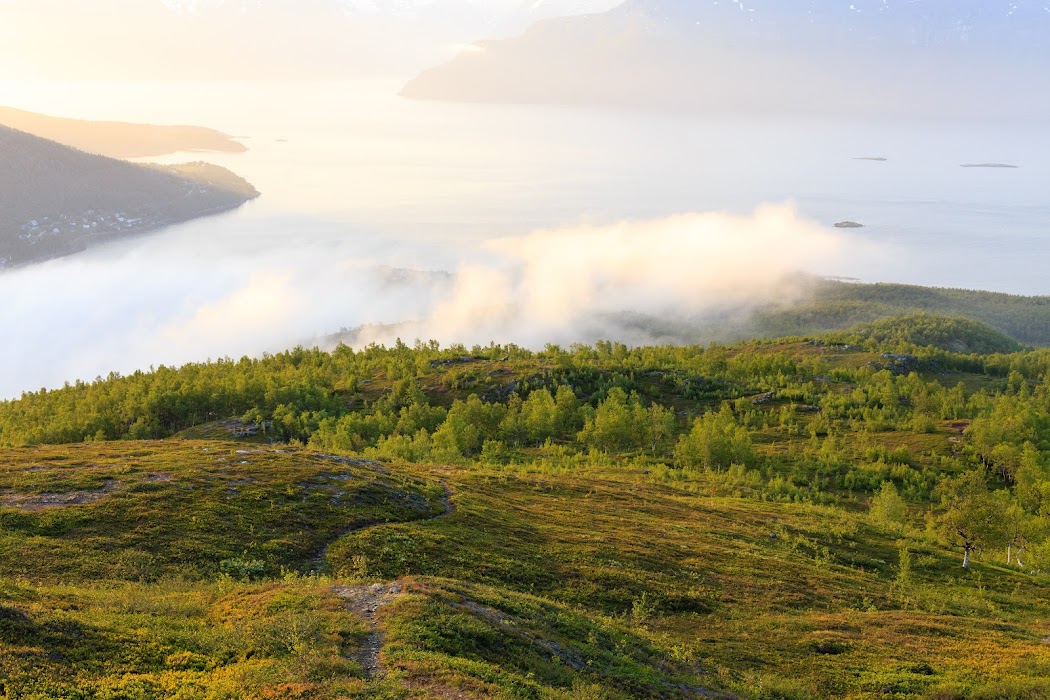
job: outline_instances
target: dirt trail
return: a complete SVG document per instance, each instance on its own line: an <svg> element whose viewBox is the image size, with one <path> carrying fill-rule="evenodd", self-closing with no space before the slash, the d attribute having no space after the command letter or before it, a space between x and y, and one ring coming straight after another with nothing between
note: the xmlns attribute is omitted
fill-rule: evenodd
<svg viewBox="0 0 1050 700"><path fill-rule="evenodd" d="M313 558L311 569L314 573L321 573L324 569L328 551L335 542L350 534L375 527L390 524L385 521L368 521L370 522L359 523L343 530L335 538L328 542L324 546ZM455 506L452 501L452 492L447 483L441 482L444 492L441 501L443 507L442 512L432 516L418 520L408 521L404 524L411 523L415 524L429 522L447 517L455 512Z"/></svg>
<svg viewBox="0 0 1050 700"><path fill-rule="evenodd" d="M30 494L8 493L0 494L0 505L7 507L13 507L28 511L36 511L51 508L59 508L94 503L117 490L120 485L116 480L107 480L106 484L101 488L94 490L83 490L60 493Z"/></svg>
<svg viewBox="0 0 1050 700"><path fill-rule="evenodd" d="M384 633L375 618L379 609L397 600L402 594L402 587L394 583L353 586L335 586L332 591L347 601L350 610L366 621L369 628L363 646L350 657L359 663L368 679L373 679L383 674L379 661L379 654L384 644Z"/></svg>
<svg viewBox="0 0 1050 700"><path fill-rule="evenodd" d="M384 643L384 634L376 619L379 609L394 602L403 595L403 588L397 583L377 583L371 585L347 586L333 586L333 592L347 601L350 610L366 621L369 628L364 644L351 658L359 663L368 679L373 679L383 674L378 657ZM444 492L441 501L443 508L442 512L422 520L411 522L418 523L428 522L447 517L456 511L452 498L452 492L447 483L441 482ZM381 522L359 524L342 533L333 542L350 533L386 524ZM315 560L315 570L319 570L328 551L329 543Z"/></svg>

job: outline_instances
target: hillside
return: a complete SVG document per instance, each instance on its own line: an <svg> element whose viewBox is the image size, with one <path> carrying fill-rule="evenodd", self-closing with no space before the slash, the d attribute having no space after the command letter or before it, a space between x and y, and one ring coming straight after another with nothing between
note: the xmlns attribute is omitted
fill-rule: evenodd
<svg viewBox="0 0 1050 700"><path fill-rule="evenodd" d="M248 183L225 169L202 163L174 166L154 166L138 165L89 154L0 125L0 239L0 269L78 252L94 243L116 237L132 235L203 216L233 209L258 196L258 192Z"/></svg>
<svg viewBox="0 0 1050 700"><path fill-rule="evenodd" d="M821 698L1039 698L1048 696L1050 513L1050 352L992 353L1003 339L981 324L923 317L885 320L851 329L848 344L833 336L700 347L550 346L539 354L513 347L440 348L435 344L324 352L299 349L257 360L223 361L106 378L0 404L0 520L0 682L12 698L738 698L806 700ZM980 347L987 354L961 353L915 342Z"/></svg>
<svg viewBox="0 0 1050 700"><path fill-rule="evenodd" d="M475 102L558 104L694 111L712 114L739 113L930 118L1034 118L1050 114L1050 101L1041 96L1024 100L1045 69L1050 41L1050 14L1037 2L927 0L918 2L819 0L802 4L760 0L744 3L668 0L630 0L608 12L540 21L518 38L477 42L450 62L424 72L404 86L403 94L410 98Z"/></svg>
<svg viewBox="0 0 1050 700"><path fill-rule="evenodd" d="M1050 346L1050 297L1013 295L1004 293L884 283L866 284L798 275L788 280L790 302L740 306L694 316L686 314L649 314L629 312L595 314L590 319L601 334L595 337L618 337L635 344L673 344L682 345L733 342L757 338L818 335L849 330L856 325L893 317L914 316L948 317L956 327L960 321L972 321L987 327L997 338L986 337L973 348L966 343L942 344L941 348L969 352L979 347L993 347L1001 351L1016 349L1017 344L1041 347ZM321 339L325 347L334 347L340 343L355 346L366 344L373 338L413 338L425 334L425 328L411 322L385 325L379 324L344 329ZM432 279L444 284L455 277L437 272ZM412 278L391 275L391 285L398 285ZM938 332L949 333L959 329L942 328Z"/></svg>
<svg viewBox="0 0 1050 700"><path fill-rule="evenodd" d="M73 147L79 150L119 159L149 157L187 151L216 151L234 153L246 151L244 146L227 135L212 129L194 126L163 126L117 122L91 121L53 117L7 107L0 107L0 125Z"/></svg>
<svg viewBox="0 0 1050 700"><path fill-rule="evenodd" d="M859 323L867 323L888 317L919 313L963 318L985 324L1023 345L1050 346L1050 297L1030 297L982 291L923 287L897 284L861 284L823 280L814 282L810 300L788 306L776 305L760 309L754 317L734 331L735 338L817 334L830 331L847 329Z"/></svg>

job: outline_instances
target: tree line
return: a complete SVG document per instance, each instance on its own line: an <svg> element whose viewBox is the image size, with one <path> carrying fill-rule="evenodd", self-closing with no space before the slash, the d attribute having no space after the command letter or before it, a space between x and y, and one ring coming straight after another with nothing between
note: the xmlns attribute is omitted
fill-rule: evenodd
<svg viewBox="0 0 1050 700"><path fill-rule="evenodd" d="M938 333L925 319L908 332L883 324L849 337L800 338L726 346L633 348L610 342L530 351L516 346L440 347L435 342L324 351L300 348L256 359L222 360L107 377L27 394L0 404L0 444L11 446L103 440L165 438L200 425L235 418L258 430L260 438L390 460L453 463L576 465L604 461L650 465L679 479L704 478L732 495L863 507L885 528L924 527L958 550L967 567L975 553L1001 548L1004 563L1029 568L1050 567L1050 352L1045 350L995 354L963 354L906 340Z"/></svg>

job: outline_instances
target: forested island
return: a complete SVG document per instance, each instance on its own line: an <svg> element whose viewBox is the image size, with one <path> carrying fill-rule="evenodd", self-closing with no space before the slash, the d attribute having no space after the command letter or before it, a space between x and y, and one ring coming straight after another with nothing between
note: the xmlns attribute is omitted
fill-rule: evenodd
<svg viewBox="0 0 1050 700"><path fill-rule="evenodd" d="M260 195L250 183L224 168L202 162L170 166L134 164L88 153L0 125L0 269L45 260L82 251L94 243L137 234L184 221L233 209Z"/></svg>
<svg viewBox="0 0 1050 700"><path fill-rule="evenodd" d="M1045 621L1050 611L1050 350L1025 349L1013 338L973 320L916 314L882 318L839 332L724 345L631 347L611 342L530 351L517 346L439 347L436 343L290 351L257 359L225 360L98 378L0 404L0 673L6 694L18 698L758 698L1039 698L1050 693Z"/></svg>

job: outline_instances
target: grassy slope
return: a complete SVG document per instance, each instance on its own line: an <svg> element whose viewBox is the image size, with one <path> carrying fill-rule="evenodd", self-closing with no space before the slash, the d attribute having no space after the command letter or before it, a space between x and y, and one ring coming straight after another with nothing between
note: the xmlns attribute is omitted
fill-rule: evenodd
<svg viewBox="0 0 1050 700"><path fill-rule="evenodd" d="M182 441L167 443L101 443L5 451L0 476L0 539L6 554L0 562L0 575L51 582L117 579L153 580L174 573L198 579L219 573L228 558L263 562L265 575L278 575L282 568L301 569L321 553L327 543L348 529L368 523L421 518L440 512L440 492L387 474L366 462L345 462L322 456L223 443Z"/></svg>
<svg viewBox="0 0 1050 700"><path fill-rule="evenodd" d="M772 692L775 676L797 679L799 697L884 697L889 686L904 694L954 682L982 685L1004 678L1038 677L1050 667L1050 649L1044 643L1047 586L1017 572L989 565L964 576L953 554L932 547L913 553L921 563L907 587L898 586L896 536L840 511L811 506L760 503L723 496L717 486L663 484L651 474L620 469L579 474L462 472L444 475L459 493L456 515L432 524L395 526L353 534L328 554L336 569L357 556L356 566L379 578L409 575L453 577L457 583L437 582L435 586L468 598L480 595L520 618L530 619L529 605L588 611L593 619L610 621L612 633L638 637L587 644L577 636L574 649L599 681L635 697L668 694L668 682L726 688L742 693ZM473 649L477 615L421 641L429 647L424 663L399 646L388 653L412 677L457 676L447 669L467 650L495 668L551 676L553 669L526 667L500 647ZM641 669L620 668L605 654L610 644L624 650L648 646L680 675L648 684ZM560 640L558 627L541 617L533 622L541 634ZM421 622L396 616L391 623L416 631ZM463 613L446 601L443 614Z"/></svg>
<svg viewBox="0 0 1050 700"><path fill-rule="evenodd" d="M793 503L742 474L681 472L642 458L626 463L596 454L572 467L544 465L559 447L524 449L516 457L532 466L392 464L346 463L311 452L231 440L226 430L202 425L192 435L217 439L100 443L5 450L0 456L0 674L9 697L21 698L588 698L697 697L714 692L757 698L1038 698L1050 695L1049 583L986 556L968 573L959 568L958 555L920 536L925 506L911 506L911 574L900 576L900 530L879 525L865 516L866 494L833 492L834 506ZM919 471L956 452L958 431L947 421L927 432L871 431L842 447L850 464L862 464L870 450L907 447ZM499 367L483 361L445 367L420 384L436 404L538 371L533 360ZM773 426L755 432L756 445L796 488L807 488L792 469L805 463L809 436ZM822 360L832 370L881 360L879 352L799 342L752 346L745 351ZM377 610L356 609L339 595L346 588L396 580L400 593ZM386 636L377 657L386 674L371 678L359 655L372 638L372 620ZM991 378L955 372L937 380L982 387ZM83 503L35 510L49 496ZM390 388L378 378L364 389L373 400ZM450 488L454 511L444 514L443 484ZM662 378L638 376L657 393ZM390 521L347 533L356 525Z"/></svg>
<svg viewBox="0 0 1050 700"><path fill-rule="evenodd" d="M814 506L755 502L726 495L726 486L638 468L590 468L571 473L522 469L396 467L397 479L306 453L253 452L244 466L233 444L172 441L47 448L4 453L5 493L32 494L98 489L108 477L121 485L94 503L35 511L3 508L5 585L0 590L3 671L12 689L34 675L57 697L72 697L62 678L73 671L81 688L200 686L187 697L236 697L691 697L690 688L725 688L740 693L802 692L773 678L780 675L821 696L884 697L886 687L910 692L953 681L981 684L1047 672L1046 584L988 563L963 576L954 555L931 547L919 552L914 579L905 589L896 585L896 537L842 511ZM350 660L365 631L324 579L286 578L254 585L211 576L219 558L241 554L307 572L322 542L359 521L417 519L438 512L438 482L451 486L456 510L443 519L380 525L344 536L326 553L328 571L346 581L401 579L407 593L379 614L388 639L380 657L391 675L369 682ZM332 488L345 489L357 487L341 509L331 509ZM301 695L264 695L289 680ZM237 688L258 688L259 695L222 695ZM350 473L357 479L333 484L333 476ZM142 692L101 697L163 697ZM397 493L418 493L419 500L392 498ZM947 431L932 439L947 450ZM885 436L888 445L907 436Z"/></svg>

